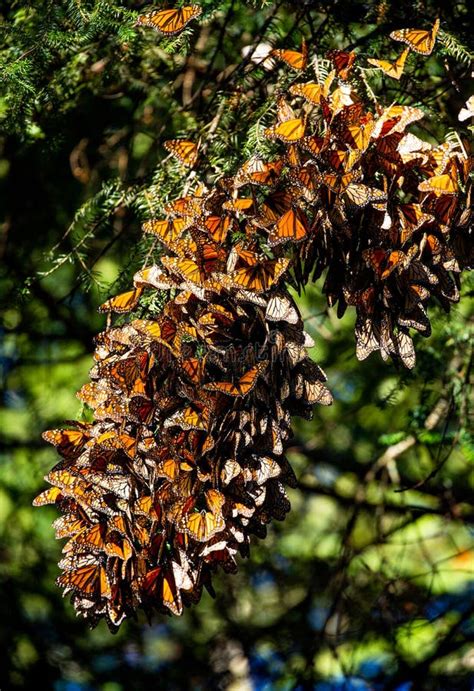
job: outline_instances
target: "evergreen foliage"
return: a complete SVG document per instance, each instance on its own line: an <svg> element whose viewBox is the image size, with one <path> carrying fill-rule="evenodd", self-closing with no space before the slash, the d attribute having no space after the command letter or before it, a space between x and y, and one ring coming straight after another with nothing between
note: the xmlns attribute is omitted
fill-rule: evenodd
<svg viewBox="0 0 474 691"><path fill-rule="evenodd" d="M162 215L164 205L192 185L194 177L170 159L161 142L178 136L201 141L209 166L200 172L210 185L256 152L266 155L273 147L260 134L275 121L274 93L286 93L294 75L281 64L269 71L242 56L242 48L263 42L299 49L302 34L316 50L322 76L330 69L324 55L330 48L353 48L362 56L395 59L400 44L392 44L387 55L387 33L404 26L428 27L440 15L441 25L436 52L427 59L411 54L400 83L366 68L357 87L386 105L394 101L419 106L431 116L423 138L468 137L470 121L459 123L456 116L470 94L472 27L468 1L450 7L433 0L421 3L312 1L285 3L202 0L203 15L178 36L167 39L134 23L149 7L137 2L19 0L0 10L0 184L2 191L2 372L5 391L1 408L0 527L3 547L0 687L31 689L40 677L46 687L61 689L74 682L84 689L148 688L159 679L164 688L264 688L386 688L464 689L472 683L472 505L472 322L472 277L464 280L462 298L449 317L435 307L431 339L415 339L418 357L415 371L402 371L374 355L362 364L354 360L353 314L338 321L315 286L298 299L307 330L316 340L314 356L325 369L336 401L330 409L317 410L313 421L299 421L287 452L298 478L298 488L291 491L292 513L257 546L235 576L217 579L215 602L207 595L196 609L175 621L126 623L113 640L102 626L90 633L53 587L60 547L51 543L52 511L29 508L55 458L40 440L42 430L83 414L73 393L86 381L93 336L105 326L96 305L128 285L134 272L160 253L154 240L140 233L141 222Z"/></svg>

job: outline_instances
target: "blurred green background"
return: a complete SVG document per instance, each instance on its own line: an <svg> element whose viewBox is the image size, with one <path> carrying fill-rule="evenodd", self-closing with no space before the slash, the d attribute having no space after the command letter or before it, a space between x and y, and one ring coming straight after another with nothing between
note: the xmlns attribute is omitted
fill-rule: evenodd
<svg viewBox="0 0 474 691"><path fill-rule="evenodd" d="M428 341L417 337L417 368L409 373L373 356L361 364L354 358L353 313L338 321L314 286L298 299L309 332L317 342L311 354L326 371L336 402L329 409L317 409L313 422L295 420L295 436L287 451L301 486L291 492L292 512L284 523L271 525L266 541L254 541L250 560L241 560L238 575L216 577L216 600L205 594L200 604L180 617L125 622L114 637L103 623L90 632L54 584L61 547L53 538L54 508L32 509L31 502L44 485L43 477L56 461L55 451L41 440L41 432L84 414L75 393L88 378L94 335L106 325L96 306L128 283L152 247L140 234L140 223L182 191L180 168L162 164L162 139L203 131L222 103L222 116L208 153L217 175L232 169L253 147L267 109L268 83L288 84L289 73L239 67L242 47L262 40L297 48L302 31L320 55L330 47L352 45L364 56L395 54L384 36L405 23L427 26L441 13L443 34L438 53L426 62L414 57L400 85L369 74L387 104L396 98L421 105L428 114L427 134L442 136L455 128L468 135L456 116L468 96L470 21L467 3L457 3L447 14L439 3L342 2L260 3L202 1L203 20L175 40L162 40L152 31L133 27L143 3L88 0L17 2L0 6L0 90L1 284L0 535L0 689L52 688L56 691L121 691L125 689L399 689L472 689L474 682L474 558L472 498L474 449L472 438L472 278L464 278L463 297L449 317L435 306L430 310L434 333Z"/></svg>

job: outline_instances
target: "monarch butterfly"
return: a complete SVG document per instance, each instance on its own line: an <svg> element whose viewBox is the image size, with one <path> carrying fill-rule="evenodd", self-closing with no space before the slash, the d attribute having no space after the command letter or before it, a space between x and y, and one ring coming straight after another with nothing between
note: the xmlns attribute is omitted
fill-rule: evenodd
<svg viewBox="0 0 474 691"><path fill-rule="evenodd" d="M314 193L319 185L319 174L316 172L317 168L307 165L292 173L289 177L289 180L297 185L295 186L303 192L304 197L309 201L314 200Z"/></svg>
<svg viewBox="0 0 474 691"><path fill-rule="evenodd" d="M78 534L86 528L88 524L81 516L74 513L68 513L61 516L53 522L53 526L55 530L55 534L57 539L68 537ZM59 488L51 488L56 490Z"/></svg>
<svg viewBox="0 0 474 691"><path fill-rule="evenodd" d="M305 39L303 37L302 41L301 52L285 49L275 49L271 51L270 55L282 60L293 69L298 70L302 70L306 69L308 61L308 51Z"/></svg>
<svg viewBox="0 0 474 691"><path fill-rule="evenodd" d="M70 590L77 592L86 597L110 597L111 593L109 580L105 568L100 564L96 563L79 567L79 568L67 571L56 579L56 583L61 587L65 588L66 592Z"/></svg>
<svg viewBox="0 0 474 691"><path fill-rule="evenodd" d="M33 506L41 506L49 504L55 504L65 496L62 493L61 488L57 487L52 487L45 490L38 495L33 501Z"/></svg>
<svg viewBox="0 0 474 691"><path fill-rule="evenodd" d="M452 219L457 207L457 198L453 196L444 195L437 198L430 209L430 210L441 225L448 225Z"/></svg>
<svg viewBox="0 0 474 691"><path fill-rule="evenodd" d="M252 479L259 485L263 485L269 479L277 477L281 475L281 468L275 459L268 456L265 456L256 458L256 467L252 469Z"/></svg>
<svg viewBox="0 0 474 691"><path fill-rule="evenodd" d="M205 390L216 391L234 397L242 397L248 395L254 388L260 375L267 367L269 361L263 361L246 372L236 383L228 382L214 382L204 385Z"/></svg>
<svg viewBox="0 0 474 691"><path fill-rule="evenodd" d="M358 360L364 360L373 352L379 349L379 340L378 333L379 329L375 327L371 317L367 317L363 315L359 315L356 321L355 329L356 347L356 356Z"/></svg>
<svg viewBox="0 0 474 691"><path fill-rule="evenodd" d="M289 90L292 95L301 96L314 105L319 105L321 102L321 97L328 97L330 88L336 73L333 69L328 75L322 84L315 82L309 82L292 85Z"/></svg>
<svg viewBox="0 0 474 691"><path fill-rule="evenodd" d="M116 557L125 562L129 560L134 553L133 547L127 538L121 538L116 534L113 535L109 534L105 542L104 549L105 554L112 557Z"/></svg>
<svg viewBox="0 0 474 691"><path fill-rule="evenodd" d="M132 460L136 454L137 442L136 438L125 433L116 434L118 433L113 430L104 433L97 438L96 443L101 446L107 449L122 449Z"/></svg>
<svg viewBox="0 0 474 691"><path fill-rule="evenodd" d="M265 226L278 220L278 218L290 208L293 200L291 193L287 190L283 189L268 195L263 201L260 208L261 214L259 217L259 222Z"/></svg>
<svg viewBox="0 0 474 691"><path fill-rule="evenodd" d="M249 247L245 246L241 243L237 243L230 251L226 266L227 271L233 271L238 263L248 266L255 266L259 261L259 256L255 251L255 247L253 246Z"/></svg>
<svg viewBox="0 0 474 691"><path fill-rule="evenodd" d="M236 177L236 182L240 181L263 185L272 185L276 183L280 175L284 162L282 159L272 162L265 162L257 156L254 156L242 165Z"/></svg>
<svg viewBox="0 0 474 691"><path fill-rule="evenodd" d="M393 250L393 251L376 248L363 251L363 256L366 261L374 270L382 280L388 278L395 268L404 265L409 256L400 250ZM415 250L417 251L416 245Z"/></svg>
<svg viewBox="0 0 474 691"><path fill-rule="evenodd" d="M433 49L440 24L439 17L435 22L431 30L421 30L409 28L394 31L389 35L393 40L402 42L408 45L411 50L415 52L426 56L431 54Z"/></svg>
<svg viewBox="0 0 474 691"><path fill-rule="evenodd" d="M321 381L312 381L305 379L303 379L298 376L296 377L295 396L298 398L303 398L306 404L311 405L318 403L322 405L331 405L333 401L332 395L331 394Z"/></svg>
<svg viewBox="0 0 474 691"><path fill-rule="evenodd" d="M163 221L154 220L145 222L142 226L142 230L146 233L150 233L158 236L167 246L171 246L173 242L181 236L184 231L190 224L185 222L183 219L175 219L171 220L161 220Z"/></svg>
<svg viewBox="0 0 474 691"><path fill-rule="evenodd" d="M277 222L268 237L268 243L272 246L289 241L300 242L307 236L308 228L308 222L304 213L299 209L289 209Z"/></svg>
<svg viewBox="0 0 474 691"><path fill-rule="evenodd" d="M360 124L349 124L345 130L344 130L342 138L353 149L363 152L368 148L375 125L374 120L370 119L366 123Z"/></svg>
<svg viewBox="0 0 474 691"><path fill-rule="evenodd" d="M128 291L111 298L99 306L98 310L100 313L109 312L124 313L133 310L137 305L144 288L138 287L131 291Z"/></svg>
<svg viewBox="0 0 474 691"><path fill-rule="evenodd" d="M164 142L164 147L184 165L191 168L196 164L198 157L198 145L188 140L180 139L174 139L172 140L168 140Z"/></svg>
<svg viewBox="0 0 474 691"><path fill-rule="evenodd" d="M177 326L175 322L165 316L156 321L148 320L134 320L132 323L133 327L143 336L146 336L149 341L155 341L167 344L172 342L177 332Z"/></svg>
<svg viewBox="0 0 474 691"><path fill-rule="evenodd" d="M156 598L175 615L181 615L183 608L182 601L179 588L176 583L174 574L174 570L169 569L165 572L164 568L160 566L148 571L144 577L142 589L145 596ZM173 562L173 568L179 566Z"/></svg>
<svg viewBox="0 0 474 691"><path fill-rule="evenodd" d="M106 523L97 523L82 530L78 533L67 543L63 549L63 553L67 553L72 551L79 545L89 545L87 546L98 548L102 550L105 545L104 539L107 531Z"/></svg>
<svg viewBox="0 0 474 691"><path fill-rule="evenodd" d="M422 110L414 107L398 105L393 105L385 109L375 123L375 126L372 132L372 138L377 139L386 135L404 131L408 125L423 118L424 114Z"/></svg>
<svg viewBox="0 0 474 691"><path fill-rule="evenodd" d="M235 459L229 459L225 461L224 466L221 471L220 476L222 484L225 486L229 485L230 482L242 472L242 468L239 464Z"/></svg>
<svg viewBox="0 0 474 691"><path fill-rule="evenodd" d="M121 422L128 412L127 406L122 397L116 396L109 396L106 400L96 405L97 406L92 405L95 409L95 417L100 420L112 420L116 422ZM91 405L87 400L86 402Z"/></svg>
<svg viewBox="0 0 474 691"><path fill-rule="evenodd" d="M299 322L300 317L296 308L292 303L289 297L277 293L271 297L267 304L265 315L269 321L284 321L291 324L295 324Z"/></svg>
<svg viewBox="0 0 474 691"><path fill-rule="evenodd" d="M210 332L215 332L222 336L222 329L225 329L229 327L234 323L235 315L226 311L225 309L219 310L215 309L220 306L216 305L213 310L206 313L198 319L199 327L204 327L200 330L205 333Z"/></svg>
<svg viewBox="0 0 474 691"><path fill-rule="evenodd" d="M52 444L57 447L60 454L67 458L73 459L78 457L82 452L86 443L90 438L88 431L89 425L81 424L79 429L67 429L63 430L59 429L50 430L43 432L42 437L47 442Z"/></svg>
<svg viewBox="0 0 474 691"><path fill-rule="evenodd" d="M352 182L357 179L357 175L353 172L349 172L341 175L333 174L329 173L325 173L321 178L322 183L327 187L333 192L337 194L343 193Z"/></svg>
<svg viewBox="0 0 474 691"><path fill-rule="evenodd" d="M205 368L205 359L200 360L199 358L195 358L191 358L183 359L180 364L187 377L194 383L198 384L201 382Z"/></svg>
<svg viewBox="0 0 474 691"><path fill-rule="evenodd" d="M193 429L200 430L207 430L210 422L210 410L205 406L196 403L181 410L179 410L164 421L164 427L167 428L177 426L184 430L189 430Z"/></svg>
<svg viewBox="0 0 474 691"><path fill-rule="evenodd" d="M238 198L232 199L224 203L222 206L223 209L233 211L237 213L251 213L253 209L255 201L251 196L246 198Z"/></svg>
<svg viewBox="0 0 474 691"><path fill-rule="evenodd" d="M318 157L327 145L328 143L328 138L315 135L310 135L302 138L299 144L302 148L314 155L312 156Z"/></svg>
<svg viewBox="0 0 474 691"><path fill-rule="evenodd" d="M179 198L165 205L164 209L166 213L182 217L186 217L188 216L195 217L200 214L202 201L199 199L201 190L197 190L193 196L188 196Z"/></svg>
<svg viewBox="0 0 474 691"><path fill-rule="evenodd" d="M239 269L231 273L230 278L235 286L259 293L264 292L274 285L287 268L290 260L281 258L282 259L264 261L257 264Z"/></svg>
<svg viewBox="0 0 474 691"><path fill-rule="evenodd" d="M386 75L398 80L400 79L403 73L406 60L410 50L411 49L407 48L401 54L393 63L385 60L373 59L372 58L368 59L368 62L376 67L381 70Z"/></svg>
<svg viewBox="0 0 474 691"><path fill-rule="evenodd" d="M112 473L108 471L104 472L87 468L81 468L77 474L87 482L89 486L93 488L92 495L96 494L96 500L102 497L103 493L107 495L113 494L128 501L132 490L131 481L129 476L123 474L123 472L116 472Z"/></svg>
<svg viewBox="0 0 474 691"><path fill-rule="evenodd" d="M179 33L194 19L201 15L202 11L200 6L195 4L182 7L183 8L158 10L144 15L140 15L137 20L136 24L153 28L162 33L169 36L175 35Z"/></svg>
<svg viewBox="0 0 474 691"><path fill-rule="evenodd" d="M442 246L440 240L435 235L431 234L425 234L420 244L420 253L427 249L431 255L433 263L437 263L442 252Z"/></svg>
<svg viewBox="0 0 474 691"><path fill-rule="evenodd" d="M409 204L400 204L397 208L401 229L400 230L400 241L402 244L408 240L413 234L416 231L425 223L432 220L433 216L431 214L425 213L420 205L416 203L411 203Z"/></svg>
<svg viewBox="0 0 474 691"><path fill-rule="evenodd" d="M218 491L214 489L209 489L205 494L206 503L208 507L209 511L192 512L186 514L181 520L178 525L178 530L182 531L194 539L200 542L206 542L226 527L226 524L221 512L223 506L225 501L224 496Z"/></svg>
<svg viewBox="0 0 474 691"><path fill-rule="evenodd" d="M134 356L116 361L118 362L108 364L101 369L101 374L111 378L118 384L123 387L128 395L135 394L141 394L145 392L145 377L152 364L146 351Z"/></svg>
<svg viewBox="0 0 474 691"><path fill-rule="evenodd" d="M98 382L89 382L82 386L82 387L76 394L77 398L93 408L106 401L110 394L110 392L103 381Z"/></svg>
<svg viewBox="0 0 474 691"><path fill-rule="evenodd" d="M168 480L172 482L179 475L180 467L180 462L175 458L169 458L164 459L157 464L156 469L156 473L157 477L164 477Z"/></svg>
<svg viewBox="0 0 474 691"><path fill-rule="evenodd" d="M176 282L166 275L161 268L156 265L152 265L147 268L140 270L134 274L133 280L135 288L142 288L147 286L151 286L160 290L168 290L176 286Z"/></svg>
<svg viewBox="0 0 474 691"><path fill-rule="evenodd" d="M356 104L352 96L353 91L351 85L343 82L339 87L334 90L331 96L331 106L333 117L339 114L343 109Z"/></svg>
<svg viewBox="0 0 474 691"><path fill-rule="evenodd" d="M165 257L162 258L162 263L168 270L181 276L185 281L199 285L203 285L207 276L203 268L199 266L199 264L190 259L171 257Z"/></svg>
<svg viewBox="0 0 474 691"><path fill-rule="evenodd" d="M459 190L459 186L457 177L454 177L450 174L444 174L440 175L432 176L418 185L418 190L435 194L437 197L445 195L456 195Z"/></svg>
<svg viewBox="0 0 474 691"><path fill-rule="evenodd" d="M306 127L306 117L301 118L293 118L280 123L264 130L264 134L267 138L274 139L279 139L286 143L291 143L300 140L304 136Z"/></svg>
<svg viewBox="0 0 474 691"><path fill-rule="evenodd" d="M337 76L339 76L342 80L346 80L351 70L356 58L356 53L336 49L328 52L327 55L328 59L332 61L336 69Z"/></svg>
<svg viewBox="0 0 474 691"><path fill-rule="evenodd" d="M381 190L361 184L349 184L344 193L345 193L350 202L360 207L363 207L372 202L380 202L386 200L387 196L385 192Z"/></svg>
<svg viewBox="0 0 474 691"><path fill-rule="evenodd" d="M420 139L411 133L406 133L400 141L397 147L397 150L404 164L407 164L414 160L422 165L427 164L428 156L423 152L431 151L432 148L430 144Z"/></svg>
<svg viewBox="0 0 474 691"><path fill-rule="evenodd" d="M235 230L236 221L230 216L223 216L211 215L204 219L203 226L213 240L218 243L223 243L228 235L229 230Z"/></svg>
<svg viewBox="0 0 474 691"><path fill-rule="evenodd" d="M335 171L340 172L343 170L345 173L349 173L357 162L360 160L362 153L360 150L354 149L348 150L332 150L328 151L325 157L328 163Z"/></svg>
<svg viewBox="0 0 474 691"><path fill-rule="evenodd" d="M411 311L422 301L426 299L430 296L430 292L426 287L419 285L415 283L408 283L408 285L403 286L403 290L405 298L405 309Z"/></svg>

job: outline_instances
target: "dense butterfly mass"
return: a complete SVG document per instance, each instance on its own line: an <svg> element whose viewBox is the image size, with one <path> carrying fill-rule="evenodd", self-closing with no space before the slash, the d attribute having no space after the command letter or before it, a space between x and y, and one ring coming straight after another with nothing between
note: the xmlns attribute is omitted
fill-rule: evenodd
<svg viewBox="0 0 474 691"><path fill-rule="evenodd" d="M323 292L341 316L349 305L356 308L356 354L361 360L375 350L412 368L416 360L410 329L429 335L426 301L434 296L446 309L459 298L459 272L473 263L468 154L462 140L433 146L406 129L423 118L421 109L398 105L368 108L356 89L356 54L332 50L326 76L292 84L289 98L276 96L276 120L262 132L276 147L270 161L256 155L210 189L202 185L166 206L166 217L147 220L142 229L160 240L160 259L135 274L132 289L104 302L100 311L118 314L141 310L123 325L110 327L98 336L90 379L77 396L93 410L94 422L73 422L67 428L45 432L44 439L55 445L62 459L45 478L51 486L36 498L35 505L54 503L63 513L55 523L57 538L67 538L58 583L69 594L77 611L93 625L105 617L112 631L139 609L179 615L185 606L198 601L205 586L212 594L211 575L218 569L235 572L237 554L247 556L251 534L264 538L269 520L284 518L290 507L284 486L295 486L295 477L284 454L293 414L311 418L313 405L332 403L323 372L308 356L307 348L313 345L287 286L301 287L325 274ZM387 75L398 79L410 49L426 55L434 46L438 24L429 33L403 29L392 36L410 46L393 64L371 60ZM171 140L164 147L186 167L198 166L198 146L186 140ZM298 72L309 69L305 42L300 51L275 50L272 55ZM189 11L183 22L196 17L198 10ZM158 303L164 305L159 311L148 306Z"/></svg>

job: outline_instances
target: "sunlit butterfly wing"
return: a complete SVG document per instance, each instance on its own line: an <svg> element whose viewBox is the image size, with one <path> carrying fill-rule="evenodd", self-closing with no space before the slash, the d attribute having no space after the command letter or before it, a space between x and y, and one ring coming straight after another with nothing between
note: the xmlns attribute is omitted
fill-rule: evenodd
<svg viewBox="0 0 474 691"><path fill-rule="evenodd" d="M182 235L183 231L190 225L181 218L166 220L154 220L145 222L142 227L143 231L157 236L168 246L169 246Z"/></svg>
<svg viewBox="0 0 474 691"><path fill-rule="evenodd" d="M198 5L194 4L179 8L158 10L144 15L140 15L137 20L137 25L150 27L165 35L170 36L178 34L185 29L190 22L201 15L203 9Z"/></svg>
<svg viewBox="0 0 474 691"><path fill-rule="evenodd" d="M144 288L139 287L131 291L128 291L111 298L98 307L98 311L102 313L107 312L125 313L134 309L138 303Z"/></svg>
<svg viewBox="0 0 474 691"><path fill-rule="evenodd" d="M298 70L302 70L306 69L308 58L308 51L305 39L303 37L301 50L300 52L286 49L276 49L271 51L270 55L283 61L293 69Z"/></svg>
<svg viewBox="0 0 474 691"><path fill-rule="evenodd" d="M393 40L402 42L408 45L411 50L415 52L426 56L431 54L435 43L441 20L437 19L434 24L431 30L422 30L407 28L394 31L389 35Z"/></svg>
<svg viewBox="0 0 474 691"><path fill-rule="evenodd" d="M45 431L42 435L43 439L57 447L60 454L65 457L73 459L78 457L83 450L85 445L90 438L87 426L76 429L67 429L63 430L59 429Z"/></svg>
<svg viewBox="0 0 474 691"><path fill-rule="evenodd" d="M56 487L52 487L46 490L45 490L38 495L33 501L33 506L41 506L51 504L55 504L59 500L63 499L63 495L60 488Z"/></svg>
<svg viewBox="0 0 474 691"><path fill-rule="evenodd" d="M280 123L264 130L264 134L267 138L274 139L279 139L286 143L290 143L298 141L304 136L306 127L306 118L295 118Z"/></svg>
<svg viewBox="0 0 474 691"><path fill-rule="evenodd" d="M269 234L268 241L271 246L290 241L296 242L300 242L307 236L308 228L308 222L304 213L298 208L294 209L289 209L283 216L279 218L274 227Z"/></svg>
<svg viewBox="0 0 474 691"><path fill-rule="evenodd" d="M459 186L457 178L449 174L443 174L441 175L433 176L422 182L418 185L418 189L423 192L427 192L435 194L437 197L447 195L454 195L458 194Z"/></svg>
<svg viewBox="0 0 474 691"><path fill-rule="evenodd" d="M391 63L389 61L376 59L368 59L368 62L376 67L381 70L386 75L398 80L400 79L402 75L404 70L404 66L410 49L406 48L400 55L395 62Z"/></svg>
<svg viewBox="0 0 474 691"><path fill-rule="evenodd" d="M191 168L196 164L198 157L198 146L191 141L182 139L166 140L164 143L166 149L184 165Z"/></svg>
<svg viewBox="0 0 474 691"><path fill-rule="evenodd" d="M235 285L249 291L264 292L273 285L277 283L278 280L287 268L289 263L289 259L280 259L276 260L263 261L255 266L244 267L231 273L230 278Z"/></svg>
<svg viewBox="0 0 474 691"><path fill-rule="evenodd" d="M374 202L379 203L386 200L386 193L382 190L364 185L360 184L350 184L345 191L345 195L349 201L359 207L363 207L370 203Z"/></svg>

